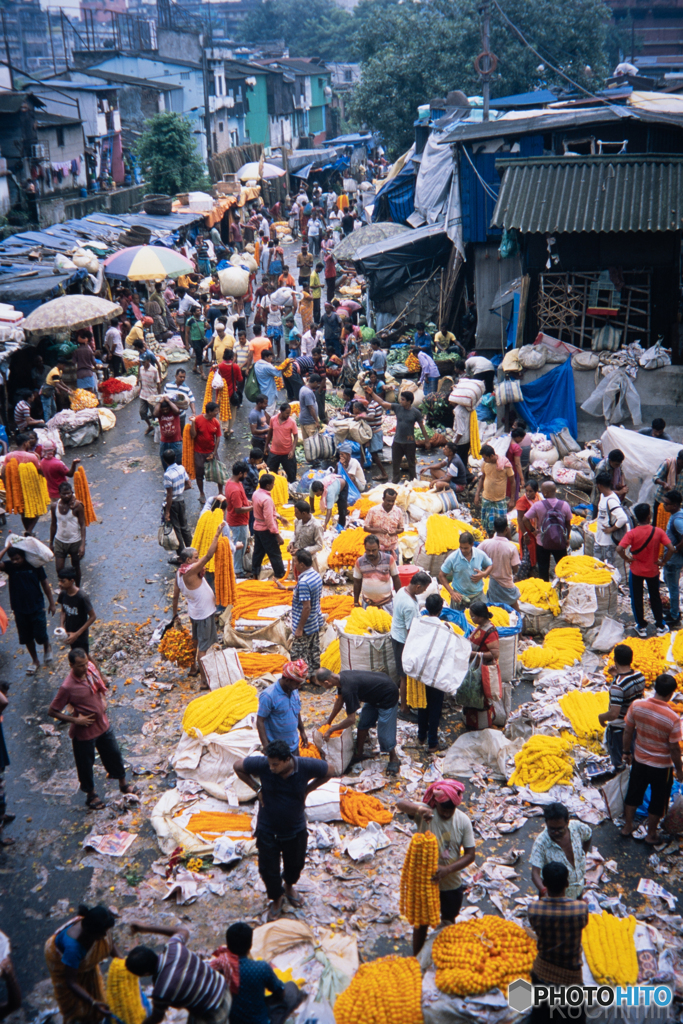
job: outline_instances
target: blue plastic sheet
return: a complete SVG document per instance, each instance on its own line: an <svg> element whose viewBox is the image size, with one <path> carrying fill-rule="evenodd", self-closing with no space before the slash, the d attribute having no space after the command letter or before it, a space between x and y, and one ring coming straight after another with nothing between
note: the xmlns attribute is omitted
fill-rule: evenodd
<svg viewBox="0 0 683 1024"><path fill-rule="evenodd" d="M564 363L530 383L521 385L523 401L515 406L517 414L524 419L532 432L539 432L547 434L558 432L557 424L561 421L562 427L567 426L573 437L577 438L577 420L575 391L573 373L569 358Z"/></svg>

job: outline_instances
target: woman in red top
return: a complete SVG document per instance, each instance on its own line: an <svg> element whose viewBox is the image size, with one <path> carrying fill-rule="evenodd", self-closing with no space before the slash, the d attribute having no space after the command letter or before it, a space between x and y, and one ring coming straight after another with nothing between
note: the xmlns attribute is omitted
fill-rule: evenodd
<svg viewBox="0 0 683 1024"><path fill-rule="evenodd" d="M532 568L536 566L536 537L530 533L524 525L524 515L538 499L538 483L531 478L526 484L524 493L518 499L515 506L517 512L520 555L524 564L525 550L529 556L529 564Z"/></svg>
<svg viewBox="0 0 683 1024"><path fill-rule="evenodd" d="M267 465L270 471L276 473L281 465L285 470L289 484L294 483L297 477L297 466L295 454L296 445L298 441L298 431L296 422L291 416L291 406L287 403L283 403L277 416L271 418L266 442Z"/></svg>
<svg viewBox="0 0 683 1024"><path fill-rule="evenodd" d="M222 423L229 424L232 419L232 404L231 400L233 396L239 396L236 405L241 404L242 387L244 378L241 369L234 360L233 350L225 348L221 364L213 364L210 373L211 382L216 371L224 381L224 386L218 390L212 389L213 400L219 403L220 409L220 419ZM229 426L224 433L226 442L232 435L232 430Z"/></svg>
<svg viewBox="0 0 683 1024"><path fill-rule="evenodd" d="M46 480L49 497L53 502L59 499L59 488L68 478L72 478L81 461L78 457L73 460L69 470L56 453L56 446L45 442L42 449L42 458L40 462L42 473Z"/></svg>
<svg viewBox="0 0 683 1024"><path fill-rule="evenodd" d="M488 665L498 671L497 667L500 651L499 635L491 620L491 614L486 604L482 601L474 601L470 607L470 615L475 628L469 639L472 646L471 663L480 655L483 671ZM463 714L467 730L477 730L489 727L493 724L495 713L492 700L486 692L487 688L483 684L480 703L484 707L463 707Z"/></svg>

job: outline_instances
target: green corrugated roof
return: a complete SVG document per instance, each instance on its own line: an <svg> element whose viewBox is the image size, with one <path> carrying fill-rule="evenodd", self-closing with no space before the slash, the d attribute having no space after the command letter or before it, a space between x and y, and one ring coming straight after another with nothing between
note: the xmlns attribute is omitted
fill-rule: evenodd
<svg viewBox="0 0 683 1024"><path fill-rule="evenodd" d="M625 156L549 157L519 160L499 160L496 165L503 175L497 203L493 214L492 225L525 233L628 232L656 232L681 230L683 214L683 156Z"/></svg>

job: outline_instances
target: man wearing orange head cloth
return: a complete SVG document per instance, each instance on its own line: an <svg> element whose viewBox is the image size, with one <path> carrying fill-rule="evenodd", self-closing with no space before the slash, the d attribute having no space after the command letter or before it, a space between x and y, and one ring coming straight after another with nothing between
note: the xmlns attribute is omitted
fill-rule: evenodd
<svg viewBox="0 0 683 1024"><path fill-rule="evenodd" d="M436 836L439 852L439 865L432 879L439 884L442 921L454 922L461 908L465 891L461 871L475 860L475 842L471 820L458 807L462 800L465 788L462 782L446 779L428 786L421 803L405 799L397 800L397 809L417 820L419 833L430 832ZM416 956L424 945L428 929L427 925L413 928L413 952Z"/></svg>
<svg viewBox="0 0 683 1024"><path fill-rule="evenodd" d="M298 690L308 677L309 671L308 664L302 659L285 663L280 680L260 693L257 720L257 727L261 744L264 750L271 742L279 741L284 742L292 754L298 754L300 737L302 746L306 747L308 742L304 725L301 716L301 702Z"/></svg>

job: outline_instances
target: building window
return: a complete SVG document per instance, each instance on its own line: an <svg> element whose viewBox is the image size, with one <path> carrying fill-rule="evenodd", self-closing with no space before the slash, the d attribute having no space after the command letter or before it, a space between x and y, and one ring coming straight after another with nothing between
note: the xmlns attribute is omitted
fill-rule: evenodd
<svg viewBox="0 0 683 1024"><path fill-rule="evenodd" d="M182 72L181 75L181 79L184 80L189 80L190 78L190 73L188 72Z"/></svg>
<svg viewBox="0 0 683 1024"><path fill-rule="evenodd" d="M239 141L238 134L235 130L230 133L230 140L231 146L236 147L239 145Z"/></svg>
<svg viewBox="0 0 683 1024"><path fill-rule="evenodd" d="M318 86L321 90L322 89L324 88L325 82L323 78L318 78Z"/></svg>
<svg viewBox="0 0 683 1024"><path fill-rule="evenodd" d="M61 127L56 127L56 139L58 147L64 147L64 129Z"/></svg>
<svg viewBox="0 0 683 1024"><path fill-rule="evenodd" d="M224 131L224 122L220 121L222 122L218 122L218 130L221 135Z"/></svg>
<svg viewBox="0 0 683 1024"><path fill-rule="evenodd" d="M344 68L344 81L347 83L351 83L353 80L353 73L351 68Z"/></svg>
<svg viewBox="0 0 683 1024"><path fill-rule="evenodd" d="M217 137L215 132L212 133L213 142L213 146L214 152L218 152L218 148Z"/></svg>

